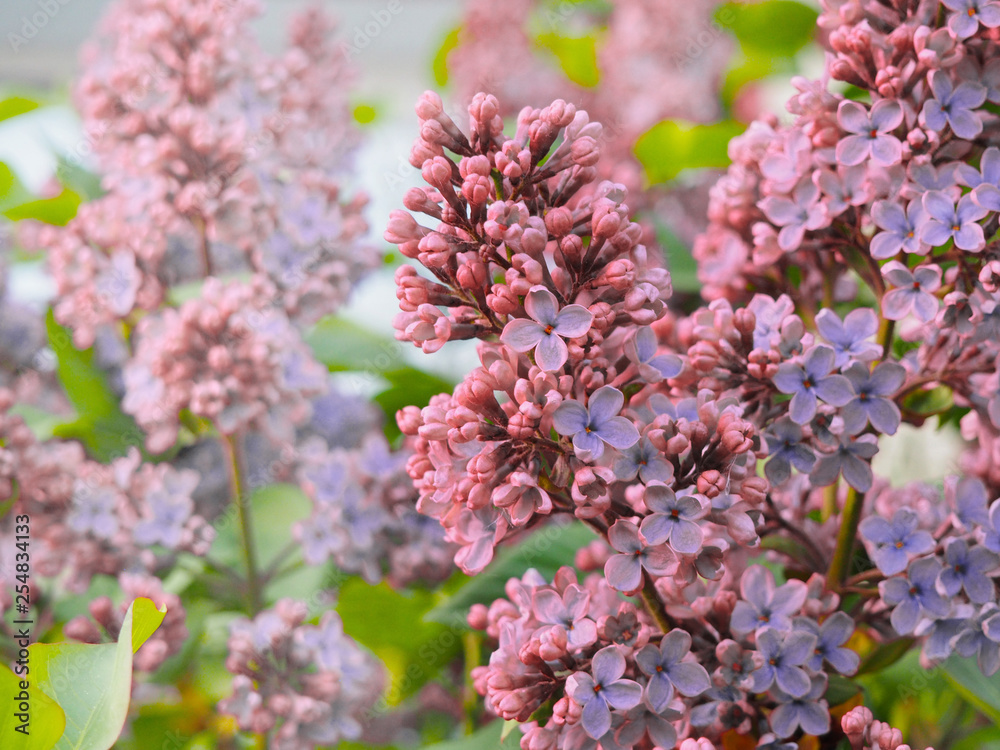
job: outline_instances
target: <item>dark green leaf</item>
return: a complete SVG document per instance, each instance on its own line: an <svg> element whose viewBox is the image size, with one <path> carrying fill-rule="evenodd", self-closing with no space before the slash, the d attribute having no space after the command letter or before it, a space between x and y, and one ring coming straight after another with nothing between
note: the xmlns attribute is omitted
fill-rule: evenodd
<svg viewBox="0 0 1000 750"><path fill-rule="evenodd" d="M856 674L861 675L880 671L892 665L905 655L912 647L915 640L909 636L884 643L863 659Z"/></svg>
<svg viewBox="0 0 1000 750"><path fill-rule="evenodd" d="M846 677L836 674L830 674L829 679L828 688L824 697L831 707L839 706L852 698L861 691L861 687Z"/></svg>
<svg viewBox="0 0 1000 750"><path fill-rule="evenodd" d="M685 169L712 167L724 167L729 165L728 146L730 140L744 131L746 126L734 120L727 120L707 125L685 123L678 121L663 121L652 127L637 140L634 151L644 169L647 179L654 184L666 182L672 179Z"/></svg>
<svg viewBox="0 0 1000 750"><path fill-rule="evenodd" d="M975 659L958 657L956 654L943 663L943 669L948 680L969 703L995 722L1000 724L1000 673L987 677L980 670Z"/></svg>
<svg viewBox="0 0 1000 750"><path fill-rule="evenodd" d="M912 392L903 399L902 406L906 411L923 416L929 416L947 411L953 407L954 403L952 390L948 386L940 385L930 389L923 389Z"/></svg>
<svg viewBox="0 0 1000 750"><path fill-rule="evenodd" d="M534 531L516 546L499 549L494 561L481 573L470 579L427 614L427 618L437 622L453 623L464 619L470 607L476 603L488 604L505 595L504 587L509 578L522 576L528 568L534 568L549 580L561 566L572 563L576 551L596 538L594 532L581 522L574 521L567 524L551 523Z"/></svg>

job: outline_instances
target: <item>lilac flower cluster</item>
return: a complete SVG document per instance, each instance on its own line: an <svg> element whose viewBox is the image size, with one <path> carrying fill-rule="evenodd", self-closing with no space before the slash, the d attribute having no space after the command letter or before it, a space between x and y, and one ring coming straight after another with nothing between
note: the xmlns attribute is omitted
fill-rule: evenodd
<svg viewBox="0 0 1000 750"><path fill-rule="evenodd" d="M343 740L356 740L362 738L364 713L373 705L383 689L384 676L378 662L343 632L342 623L334 611L325 612L318 625L305 624L308 612L304 604L291 599L282 599L272 608L251 619L238 618L231 625L226 668L234 674L234 694L219 704L220 711L235 718L241 729L257 733L273 732L270 746L280 750L310 750L318 745L334 746Z"/></svg>

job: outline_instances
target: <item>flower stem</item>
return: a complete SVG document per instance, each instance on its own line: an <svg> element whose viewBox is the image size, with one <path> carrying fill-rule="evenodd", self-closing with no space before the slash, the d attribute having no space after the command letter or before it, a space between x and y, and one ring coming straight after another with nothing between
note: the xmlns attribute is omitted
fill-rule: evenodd
<svg viewBox="0 0 1000 750"><path fill-rule="evenodd" d="M862 509L864 496L850 486L841 515L841 522L834 554L827 574L827 586L833 590L838 590L843 585L848 574Z"/></svg>
<svg viewBox="0 0 1000 750"><path fill-rule="evenodd" d="M668 632L672 629L672 623L664 610L653 581L648 575L644 575L644 583L643 587L640 591L640 596L647 609L665 635Z"/></svg>
<svg viewBox="0 0 1000 750"><path fill-rule="evenodd" d="M223 444L227 453L233 499L240 525L241 538L247 572L248 606L251 615L255 615L262 609L260 577L258 570L253 532L250 499L243 485L245 470L240 434L223 435Z"/></svg>

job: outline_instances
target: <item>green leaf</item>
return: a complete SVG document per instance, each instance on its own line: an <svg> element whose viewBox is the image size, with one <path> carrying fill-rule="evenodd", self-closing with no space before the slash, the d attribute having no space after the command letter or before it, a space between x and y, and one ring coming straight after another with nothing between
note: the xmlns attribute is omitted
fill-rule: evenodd
<svg viewBox="0 0 1000 750"><path fill-rule="evenodd" d="M984 676L974 659L956 656L947 659L942 666L947 679L966 700L994 722L1000 725L1000 672L991 677Z"/></svg>
<svg viewBox="0 0 1000 750"><path fill-rule="evenodd" d="M395 340L382 336L352 322L332 316L327 316L318 322L312 331L305 338L317 359L331 371L351 371L378 374L404 365L401 346Z"/></svg>
<svg viewBox="0 0 1000 750"><path fill-rule="evenodd" d="M122 412L117 396L108 383L105 375L94 363L93 349L82 351L75 348L68 330L58 324L49 310L46 320L49 342L57 358L56 372L65 391L78 416L75 421L58 425L52 429L56 437L81 440L96 460L104 462L125 454L130 447L142 447L144 436L132 417Z"/></svg>
<svg viewBox="0 0 1000 750"><path fill-rule="evenodd" d="M857 675L862 675L880 671L894 664L910 650L915 642L913 638L903 637L883 644L868 655L860 664Z"/></svg>
<svg viewBox="0 0 1000 750"><path fill-rule="evenodd" d="M464 619L470 607L477 603L488 604L505 595L504 587L510 578L522 576L528 568L535 568L545 579L550 579L560 567L571 563L576 551L596 538L594 532L581 522L574 521L567 524L557 524L551 523L532 532L520 543L512 547L501 548L492 562L483 572L471 578L447 598L426 614L427 619L439 622L454 623Z"/></svg>
<svg viewBox="0 0 1000 750"><path fill-rule="evenodd" d="M577 37L564 36L555 32L545 32L536 38L538 45L552 52L557 59L564 73L571 82L584 87L593 87L597 85L600 77L597 63L596 38L592 35Z"/></svg>
<svg viewBox="0 0 1000 750"><path fill-rule="evenodd" d="M425 746L423 750L483 750L487 748L491 750L517 750L520 745L520 732L503 735L505 721L496 720L472 734L462 738Z"/></svg>
<svg viewBox="0 0 1000 750"><path fill-rule="evenodd" d="M732 31L745 51L758 51L768 56L791 57L813 40L818 13L815 9L794 0L764 0L763 2L745 3L727 3L716 12L716 21Z"/></svg>
<svg viewBox="0 0 1000 750"><path fill-rule="evenodd" d="M152 634L162 621L165 611L160 612L149 599L139 598L132 602L125 616L117 644L49 644L37 643L29 647L32 669L39 688L63 708L66 718L66 729L54 747L58 750L109 750L120 734L126 718L131 694L133 653Z"/></svg>
<svg viewBox="0 0 1000 750"><path fill-rule="evenodd" d="M57 176L62 184L81 195L86 200L93 200L102 196L105 192L101 185L100 177L86 169L76 162L60 156L57 167Z"/></svg>
<svg viewBox="0 0 1000 750"><path fill-rule="evenodd" d="M426 616L436 600L433 593L423 590L414 590L403 593L394 590L385 583L372 585L357 577L352 577L341 586L336 609L342 618L344 630L382 659L392 674L392 680L383 703L372 710L379 711L411 695L429 680L434 678L461 654L464 625L464 614L444 623L428 621Z"/></svg>
<svg viewBox="0 0 1000 750"><path fill-rule="evenodd" d="M903 399L902 406L907 411L925 417L945 412L954 407L953 392L948 386L940 385L930 389L923 389L911 392Z"/></svg>
<svg viewBox="0 0 1000 750"><path fill-rule="evenodd" d="M0 212L9 208L20 204L31 199L31 195L21 182L15 173L11 170L7 164L0 162Z"/></svg>
<svg viewBox="0 0 1000 750"><path fill-rule="evenodd" d="M0 714L0 736L3 740L4 750L51 750L65 730L66 717L62 708L39 688L33 675L17 676L4 664L0 663L0 698L5 708ZM28 705L27 722L15 715L20 712L20 704L26 695ZM16 729L28 724L21 732Z"/></svg>
<svg viewBox="0 0 1000 750"><path fill-rule="evenodd" d="M445 36L432 61L432 70L435 81L438 86L445 86L449 78L449 74L447 60L449 53L459 45L461 27L457 27L450 30Z"/></svg>
<svg viewBox="0 0 1000 750"><path fill-rule="evenodd" d="M410 367L403 367L383 372L381 376L390 382L390 387L376 394L373 399L381 408L386 417L384 428L387 438L392 442L401 434L395 419L396 412L408 405L426 406L432 396L445 392L450 393L455 385L442 378Z"/></svg>
<svg viewBox="0 0 1000 750"><path fill-rule="evenodd" d="M861 687L849 679L837 674L830 674L828 687L824 697L831 707L839 706L852 698L861 691Z"/></svg>
<svg viewBox="0 0 1000 750"><path fill-rule="evenodd" d="M730 140L744 131L746 126L734 120L727 120L707 125L686 123L681 121L662 121L651 128L638 139L633 150L644 169L647 179L654 184L667 182L686 169L713 167L725 167L729 165L728 146Z"/></svg>
<svg viewBox="0 0 1000 750"><path fill-rule="evenodd" d="M0 101L0 122L37 109L41 105L37 102L20 96L13 96Z"/></svg>
<svg viewBox="0 0 1000 750"><path fill-rule="evenodd" d="M691 253L689 248L685 246L667 225L658 222L656 228L656 234L659 245L664 249L666 265L670 272L672 286L676 291L699 295L702 286L697 274L698 266Z"/></svg>
<svg viewBox="0 0 1000 750"><path fill-rule="evenodd" d="M51 225L64 226L74 217L81 202L81 198L79 194L68 188L64 188L60 194L51 198L32 200L4 210L2 214L12 221L32 219Z"/></svg>

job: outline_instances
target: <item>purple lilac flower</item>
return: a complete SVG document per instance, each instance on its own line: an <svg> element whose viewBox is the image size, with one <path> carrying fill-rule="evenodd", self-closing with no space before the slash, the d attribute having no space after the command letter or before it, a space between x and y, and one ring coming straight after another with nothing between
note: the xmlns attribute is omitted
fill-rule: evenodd
<svg viewBox="0 0 1000 750"><path fill-rule="evenodd" d="M783 742L774 733L768 733L760 737L756 750L799 750L799 745L795 742Z"/></svg>
<svg viewBox="0 0 1000 750"><path fill-rule="evenodd" d="M120 527L117 518L118 494L114 488L104 486L92 488L79 480L72 496L72 507L67 520L69 527L80 533L89 533L96 537L111 539Z"/></svg>
<svg viewBox="0 0 1000 750"><path fill-rule="evenodd" d="M850 382L843 375L829 375L834 368L836 357L834 350L823 345L814 347L806 356L802 365L787 361L781 365L773 379L775 385L782 393L793 394L790 405L789 415L793 421L799 424L808 423L817 411L817 398L834 406L844 406L854 395Z"/></svg>
<svg viewBox="0 0 1000 750"><path fill-rule="evenodd" d="M815 463L816 457L812 449L803 443L804 434L802 428L788 418L782 418L771 425L765 436L770 457L765 467L765 475L772 485L780 485L790 477L792 465L801 472L809 472Z"/></svg>
<svg viewBox="0 0 1000 750"><path fill-rule="evenodd" d="M996 104L1000 103L1000 59L993 58L986 63L981 74L980 81L987 89L987 100L992 103Z"/></svg>
<svg viewBox="0 0 1000 750"><path fill-rule="evenodd" d="M833 347L836 357L834 365L836 369L844 368L851 360L867 362L878 358L882 353L882 347L877 343L870 340L878 331L878 317L872 309L863 307L850 311L842 321L833 311L827 308L820 310L815 319L818 332Z"/></svg>
<svg viewBox="0 0 1000 750"><path fill-rule="evenodd" d="M676 377L683 370L683 363L677 355L670 353L657 355L658 344L655 332L650 326L638 328L634 337L627 342L626 350L630 359L638 365L640 377L648 383L658 383L664 379Z"/></svg>
<svg viewBox="0 0 1000 750"><path fill-rule="evenodd" d="M601 739L611 727L611 708L626 710L633 708L642 700L642 687L634 681L622 678L626 668L626 661L618 646L611 645L602 649L594 655L591 666L592 675L585 672L575 672L567 681L567 692L574 701L582 706L581 723L587 734L594 739Z"/></svg>
<svg viewBox="0 0 1000 750"><path fill-rule="evenodd" d="M759 204L760 208L771 222L782 228L778 234L778 246L785 251L794 250L800 245L806 231L818 229L828 225L830 219L824 203L820 201L820 190L814 183L804 179L794 190L791 198L769 196L761 200Z"/></svg>
<svg viewBox="0 0 1000 750"><path fill-rule="evenodd" d="M983 543L986 548L996 553L1000 553L1000 499L996 499L991 505L989 511L989 526L986 527L986 531Z"/></svg>
<svg viewBox="0 0 1000 750"><path fill-rule="evenodd" d="M895 201L881 200L874 203L871 214L874 222L883 231L875 235L870 242L870 251L873 258L881 260L890 258L902 252L926 255L930 247L920 238L920 230L928 217L920 200L911 200L907 206L906 211Z"/></svg>
<svg viewBox="0 0 1000 750"><path fill-rule="evenodd" d="M568 348L563 338L570 339L585 335L589 330L593 321L593 314L583 306L574 304L559 309L556 297L544 287L539 285L531 288L525 298L524 303L525 310L531 319L516 318L507 323L499 339L515 351L522 352L533 350L536 364L545 371L560 370L568 358Z"/></svg>
<svg viewBox="0 0 1000 750"><path fill-rule="evenodd" d="M800 610L808 595L808 588L803 581L791 580L776 588L773 573L764 565L753 565L743 573L740 582L741 599L736 603L730 622L730 627L735 633L743 635L764 627L776 631L788 631L792 629L792 616Z"/></svg>
<svg viewBox="0 0 1000 750"><path fill-rule="evenodd" d="M640 537L638 528L630 522L620 519L608 530L608 539L612 547L621 554L612 555L605 564L605 575L610 585L617 590L625 592L637 590L642 584L642 570L644 569L655 575L667 575L672 568L673 558L668 549L661 545L647 546Z"/></svg>
<svg viewBox="0 0 1000 750"><path fill-rule="evenodd" d="M974 616L974 608L966 603L955 607L951 617L933 620L929 619L920 624L914 634L919 637L924 637L923 655L928 659L936 661L946 659L953 653L955 640L965 628L969 619Z"/></svg>
<svg viewBox="0 0 1000 750"><path fill-rule="evenodd" d="M677 496L670 487L660 484L654 484L647 487L644 494L644 503L653 512L642 520L640 527L643 536L650 545L658 545L668 542L674 550L683 554L694 554L700 549L703 538L703 531L696 521L707 513L708 508L694 496Z"/></svg>
<svg viewBox="0 0 1000 750"><path fill-rule="evenodd" d="M636 664L649 678L646 688L646 698L651 708L658 712L666 708L673 697L675 687L680 694L689 697L695 697L709 689L711 684L707 669L693 661L683 661L691 650L692 639L690 634L680 629L675 629L664 635L659 645L648 644L636 654Z"/></svg>
<svg viewBox="0 0 1000 750"><path fill-rule="evenodd" d="M975 655L980 669L986 676L991 676L1000 670L1000 608L990 602L974 617L966 621L961 631L954 641L954 647L958 654L967 658Z"/></svg>
<svg viewBox="0 0 1000 750"><path fill-rule="evenodd" d="M682 713L668 708L656 713L651 712L645 705L641 704L623 714L625 721L614 733L613 743L602 737L601 745L608 750L623 750L637 746L641 743L645 733L656 747L665 748L675 747L677 742L677 732L672 722L682 718ZM565 747L579 747L566 740Z"/></svg>
<svg viewBox="0 0 1000 750"><path fill-rule="evenodd" d="M730 710L739 702L745 700L745 693L737 688L729 685L711 687L703 696L711 700L695 707L691 710L690 719L692 725L698 727L706 727L721 719L724 712Z"/></svg>
<svg viewBox="0 0 1000 750"><path fill-rule="evenodd" d="M673 466L653 444L648 437L642 437L638 443L622 451L616 458L613 465L613 469L617 479L624 482L631 482L638 476L643 485L654 481L669 482L673 476Z"/></svg>
<svg viewBox="0 0 1000 750"><path fill-rule="evenodd" d="M959 183L970 188L975 188L983 184L1000 185L1000 148L993 146L985 150L980 158L980 165L979 169L963 162L956 164L955 169L955 177Z"/></svg>
<svg viewBox="0 0 1000 750"><path fill-rule="evenodd" d="M802 667L813 655L817 640L814 634L803 631L792 631L784 634L770 627L757 632L756 648L763 658L763 663L754 673L754 692L764 692L776 684L784 692L794 697L804 697L810 693L811 683L809 676Z"/></svg>
<svg viewBox="0 0 1000 750"><path fill-rule="evenodd" d="M972 530L979 526L989 527L990 523L989 514L987 507L987 494L985 486L980 479L973 477L960 479L954 487L952 500L958 520L966 529ZM946 498L948 493L946 485Z"/></svg>
<svg viewBox="0 0 1000 750"><path fill-rule="evenodd" d="M587 616L590 603L590 593L572 583L561 594L553 589L536 590L533 596L533 610L539 621L562 627L566 632L568 645L573 649L583 649L597 641L597 627L595 622Z"/></svg>
<svg viewBox="0 0 1000 750"><path fill-rule="evenodd" d="M893 608L890 620L893 627L900 635L908 635L914 631L921 618L929 616L936 618L946 617L950 610L950 604L936 591L936 581L942 568L937 558L930 557L916 559L910 564L905 577L890 578L879 583L879 589L882 601Z"/></svg>
<svg viewBox="0 0 1000 750"><path fill-rule="evenodd" d="M725 639L716 646L715 652L720 664L715 674L716 678L722 681L725 685L737 688L748 688L752 683L751 676L756 666L754 659L754 651L747 649L731 639Z"/></svg>
<svg viewBox="0 0 1000 750"><path fill-rule="evenodd" d="M825 673L811 677L808 691L801 696L786 695L780 688L772 691L779 704L770 715L770 726L779 738L789 738L800 728L808 735L819 736L827 734L830 729L830 715L828 703L821 698L827 690L828 679Z"/></svg>
<svg viewBox="0 0 1000 750"><path fill-rule="evenodd" d="M925 191L932 190L940 190L945 191L954 190L956 177L955 170L955 163L948 163L936 166L930 163L924 163L918 164L911 161L909 167L909 175L911 180Z"/></svg>
<svg viewBox="0 0 1000 750"><path fill-rule="evenodd" d="M855 674L859 665L860 657L856 652L843 646L853 635L855 627L854 621L846 612L838 611L826 618L821 625L810 618L794 618L794 628L811 632L817 636L817 643L813 655L807 664L809 668L817 672L822 670L824 660L838 672L845 675Z"/></svg>
<svg viewBox="0 0 1000 750"><path fill-rule="evenodd" d="M848 100L842 101L838 108L838 121L842 128L853 135L848 135L839 141L836 148L837 162L848 167L861 164L868 158L877 166L888 167L900 162L902 154L902 146L898 139L889 134L903 122L903 110L897 101L882 98L872 106L870 113L859 103Z"/></svg>
<svg viewBox="0 0 1000 750"><path fill-rule="evenodd" d="M858 527L862 536L874 545L871 556L880 571L887 576L892 576L902 572L906 569L910 555L922 555L931 552L935 546L934 538L926 531L918 529L918 517L914 512L906 508L899 508L894 514L891 522L879 516L871 516L863 520Z"/></svg>
<svg viewBox="0 0 1000 750"><path fill-rule="evenodd" d="M938 592L945 596L954 597L963 589L973 603L981 604L994 601L996 596L995 586L991 577L986 574L1000 566L1000 557L983 546L975 546L970 549L965 539L952 539L945 548L945 565L938 577L937 584Z"/></svg>
<svg viewBox="0 0 1000 750"><path fill-rule="evenodd" d="M922 203L926 215L920 230L920 240L933 247L943 246L949 239L953 239L956 246L961 249L976 252L982 249L985 243L983 228L977 222L988 214L988 210L974 201L972 195L964 195L958 201L957 206L952 198L940 191L930 191L923 194Z"/></svg>
<svg viewBox="0 0 1000 750"><path fill-rule="evenodd" d="M575 453L580 460L587 461L599 459L603 455L606 444L621 450L631 447L639 440L639 434L633 423L624 417L617 416L624 404L624 396L618 389L604 385L591 395L587 407L574 400L563 401L553 414L553 426L559 434L572 437Z"/></svg>
<svg viewBox="0 0 1000 750"><path fill-rule="evenodd" d="M949 16L948 27L958 39L965 39L975 34L980 24L988 28L995 28L1000 25L1000 4L987 0L942 0L943 4L954 12Z"/></svg>
<svg viewBox="0 0 1000 750"><path fill-rule="evenodd" d="M932 130L942 131L947 123L958 137L969 140L976 138L982 132L983 124L981 120L973 111L985 102L987 94L986 88L974 82L963 82L956 87L946 72L936 69L930 76L930 84L934 98L928 100L924 103L921 115L924 125Z"/></svg>
<svg viewBox="0 0 1000 750"><path fill-rule="evenodd" d="M845 375L851 382L858 395L842 407L841 413L844 423L844 427L848 434L855 435L863 431L869 422L878 432L889 435L895 434L901 420L900 409L888 397L894 394L902 385L906 377L906 369L893 362L882 362L871 372L865 364L855 363L845 371Z"/></svg>
<svg viewBox="0 0 1000 750"><path fill-rule="evenodd" d="M829 486L837 480L838 475L842 475L849 485L860 492L865 492L872 487L873 476L869 460L878 452L875 435L862 435L856 438L844 434L839 440L836 450L832 453L822 454L810 475L810 481L817 486Z"/></svg>
<svg viewBox="0 0 1000 750"><path fill-rule="evenodd" d="M912 271L896 261L891 261L882 268L883 275L889 283L896 287L885 293L881 305L884 316L891 320L900 320L912 312L917 318L926 323L933 319L938 311L939 303L933 292L941 287L941 267L928 265L918 267Z"/></svg>
<svg viewBox="0 0 1000 750"><path fill-rule="evenodd" d="M164 478L163 485L152 490L145 497L151 516L138 521L133 530L133 537L138 544L148 546L158 543L170 549L176 548L181 542L185 525L193 513L194 507L191 495L199 483L198 473L191 471L168 473Z"/></svg>
<svg viewBox="0 0 1000 750"><path fill-rule="evenodd" d="M831 217L840 215L850 206L862 206L870 199L870 191L867 170L862 164L854 167L840 168L836 173L826 169L814 173L814 181L823 193L828 212Z"/></svg>

